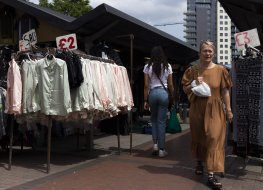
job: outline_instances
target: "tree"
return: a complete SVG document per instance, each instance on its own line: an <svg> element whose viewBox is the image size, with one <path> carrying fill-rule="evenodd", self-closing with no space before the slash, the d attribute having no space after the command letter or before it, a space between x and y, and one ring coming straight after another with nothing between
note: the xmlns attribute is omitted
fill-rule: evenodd
<svg viewBox="0 0 263 190"><path fill-rule="evenodd" d="M45 7L47 7L67 15L75 17L79 17L88 12L91 10L92 10L92 8L89 4L89 0L53 0L50 4L48 0L39 0L39 5Z"/></svg>

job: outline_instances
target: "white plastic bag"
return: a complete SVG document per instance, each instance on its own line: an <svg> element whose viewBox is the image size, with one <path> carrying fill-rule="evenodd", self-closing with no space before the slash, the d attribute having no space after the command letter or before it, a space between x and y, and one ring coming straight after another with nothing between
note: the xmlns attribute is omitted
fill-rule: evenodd
<svg viewBox="0 0 263 190"><path fill-rule="evenodd" d="M191 84L192 88L193 89L191 89L194 94L201 97L207 97L211 96L211 92L210 88L207 83L203 82L197 85L196 82L196 80L193 80Z"/></svg>

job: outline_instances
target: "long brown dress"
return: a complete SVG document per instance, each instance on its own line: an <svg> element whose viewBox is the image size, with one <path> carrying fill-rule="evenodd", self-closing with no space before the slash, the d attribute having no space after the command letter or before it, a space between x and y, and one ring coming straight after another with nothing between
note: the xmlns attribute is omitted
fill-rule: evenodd
<svg viewBox="0 0 263 190"><path fill-rule="evenodd" d="M186 86L187 85L191 84L193 79L197 79L198 75L203 77L203 81L207 83L211 90L211 97L195 97L194 101L191 103L189 117L190 115L190 125L192 140L192 151L194 156L199 160L203 160L208 172L224 172L225 150L226 121L226 117L224 109L224 105L222 101L221 91L226 88L230 88L232 84L231 78L228 72L223 66L217 65L212 68L204 70L199 70L199 64L188 68L185 72L182 79L182 84Z"/></svg>

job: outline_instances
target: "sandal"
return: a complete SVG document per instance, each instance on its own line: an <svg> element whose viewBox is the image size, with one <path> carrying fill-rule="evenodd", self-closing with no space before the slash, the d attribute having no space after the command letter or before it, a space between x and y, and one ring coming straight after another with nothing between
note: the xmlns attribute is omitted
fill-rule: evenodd
<svg viewBox="0 0 263 190"><path fill-rule="evenodd" d="M218 190L222 188L222 184L213 176L209 177L208 178L207 185L213 189Z"/></svg>
<svg viewBox="0 0 263 190"><path fill-rule="evenodd" d="M198 175L203 175L203 169L204 171L203 167L202 162L197 161L199 162L198 163L195 169L195 174Z"/></svg>

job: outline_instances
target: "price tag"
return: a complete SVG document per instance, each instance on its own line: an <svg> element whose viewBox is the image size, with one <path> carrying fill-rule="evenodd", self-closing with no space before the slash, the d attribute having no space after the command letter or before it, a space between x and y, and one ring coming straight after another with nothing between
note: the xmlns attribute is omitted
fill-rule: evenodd
<svg viewBox="0 0 263 190"><path fill-rule="evenodd" d="M35 29L33 29L29 31L24 34L23 33L22 40L24 41L24 45L26 50L30 49L31 45L35 45L37 42L37 37Z"/></svg>
<svg viewBox="0 0 263 190"><path fill-rule="evenodd" d="M256 28L251 30L241 32L234 35L237 49L240 51L245 49L245 44L247 44L251 46L252 47L260 46L260 42L257 30Z"/></svg>
<svg viewBox="0 0 263 190"><path fill-rule="evenodd" d="M68 34L70 35L61 36L56 38L56 40L57 48L63 50L73 50L77 49L77 43L76 34Z"/></svg>

